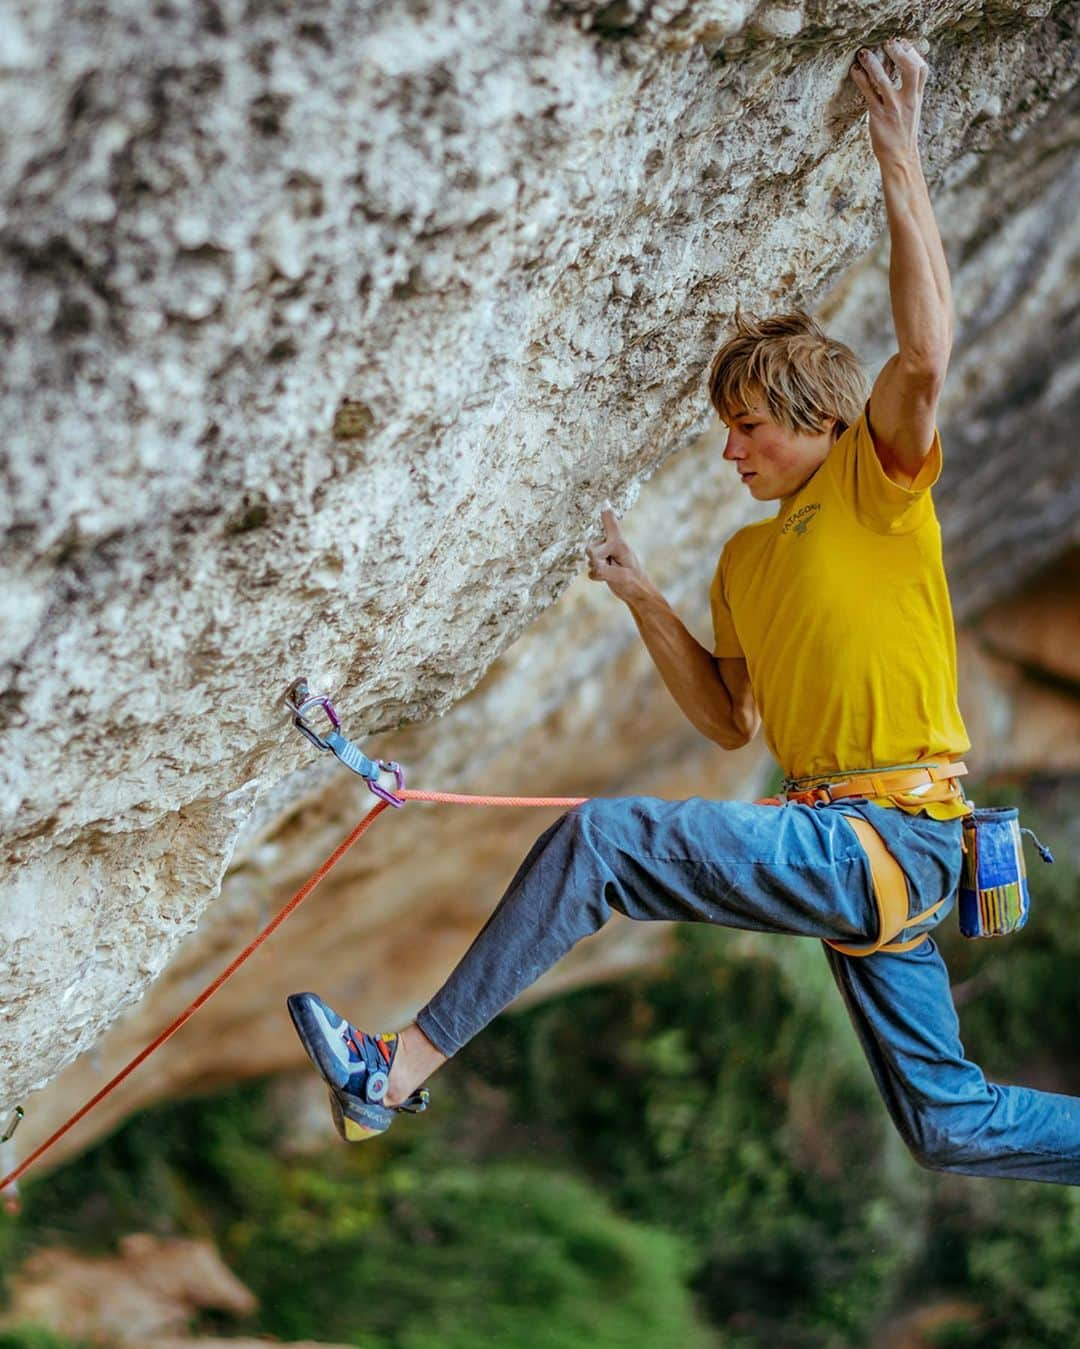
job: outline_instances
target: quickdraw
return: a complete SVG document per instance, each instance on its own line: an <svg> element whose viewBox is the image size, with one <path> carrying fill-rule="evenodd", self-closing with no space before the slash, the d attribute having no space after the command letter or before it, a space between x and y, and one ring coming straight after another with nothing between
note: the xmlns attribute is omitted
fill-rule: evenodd
<svg viewBox="0 0 1080 1349"><path fill-rule="evenodd" d="M25 1113L21 1106L16 1106L5 1116L0 1135L0 1157L3 1157L7 1150L5 1146L13 1137ZM2 1190L2 1209L13 1217L21 1211L21 1200L17 1183L13 1182L9 1185L5 1185Z"/></svg>
<svg viewBox="0 0 1080 1349"><path fill-rule="evenodd" d="M399 763L380 759L374 760L367 757L355 743L342 734L340 720L330 698L324 695L313 695L305 678L301 677L293 681L284 696L284 701L293 713L293 723L317 749L330 751L344 766L365 779L370 790L389 805L400 809L405 803L404 799L381 785L379 779L381 772L394 774L396 791L400 793L404 788L404 771ZM321 709L329 723L329 729L319 733L311 723L308 715L316 709Z"/></svg>

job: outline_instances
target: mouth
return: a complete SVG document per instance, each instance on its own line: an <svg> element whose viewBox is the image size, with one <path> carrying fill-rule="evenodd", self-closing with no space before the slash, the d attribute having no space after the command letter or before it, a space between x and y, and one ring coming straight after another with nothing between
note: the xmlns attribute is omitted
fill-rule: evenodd
<svg viewBox="0 0 1080 1349"><path fill-rule="evenodd" d="M751 472L740 472L740 477L743 482L747 483L757 476L755 472L749 471Z"/></svg>

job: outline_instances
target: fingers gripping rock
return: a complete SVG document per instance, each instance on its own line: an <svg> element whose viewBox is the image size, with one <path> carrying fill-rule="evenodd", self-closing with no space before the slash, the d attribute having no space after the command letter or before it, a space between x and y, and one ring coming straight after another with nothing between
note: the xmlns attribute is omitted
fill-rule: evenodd
<svg viewBox="0 0 1080 1349"><path fill-rule="evenodd" d="M851 70L852 79L862 95L868 111L872 147L877 156L916 153L923 92L929 67L914 44L906 38L893 38L884 43L884 60L867 48L861 49Z"/></svg>
<svg viewBox="0 0 1080 1349"><path fill-rule="evenodd" d="M611 509L604 509L601 517L603 536L602 541L586 546L589 579L606 582L618 597L625 600L632 598L642 588L646 581L643 568L622 534L617 517Z"/></svg>

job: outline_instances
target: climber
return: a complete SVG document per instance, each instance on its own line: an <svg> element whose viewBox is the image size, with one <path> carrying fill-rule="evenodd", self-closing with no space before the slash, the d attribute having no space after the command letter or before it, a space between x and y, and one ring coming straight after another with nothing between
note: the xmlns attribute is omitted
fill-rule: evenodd
<svg viewBox="0 0 1080 1349"><path fill-rule="evenodd" d="M368 1036L310 992L290 996L289 1011L306 1050L330 1089L332 1111L341 1136L355 1141L384 1131L397 1113L427 1106L426 1078L615 909L633 919L693 921L818 938L892 1118L917 1159L931 1169L1080 1184L1080 1099L991 1083L963 1054L945 966L930 932L950 908L960 874L962 818L970 811L958 783L968 739L957 706L955 637L931 490L942 465L935 415L951 346L950 281L916 143L927 65L909 41L886 42L886 61L860 50L850 74L867 108L871 148L879 166L891 244L889 286L897 349L869 391L855 355L804 313L736 320L736 330L711 363L709 397L728 430L724 453L753 499L777 503L777 515L738 531L724 546L712 584L713 651L697 642L654 586L607 511L602 541L587 548L589 575L626 604L666 686L695 728L727 750L746 745L762 724L768 745L788 776L786 798L775 804L637 797L592 800L570 810L537 840L488 921L443 987L400 1034Z"/></svg>

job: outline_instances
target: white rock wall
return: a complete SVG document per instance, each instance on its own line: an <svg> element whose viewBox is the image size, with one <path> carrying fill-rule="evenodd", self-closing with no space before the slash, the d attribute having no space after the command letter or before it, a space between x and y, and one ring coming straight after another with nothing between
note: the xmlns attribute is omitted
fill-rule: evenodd
<svg viewBox="0 0 1080 1349"><path fill-rule="evenodd" d="M239 840L269 840L290 799L313 798L326 778L281 716L280 691L299 672L337 693L354 735L427 720L451 709L568 584L603 500L630 504L641 482L708 424L702 372L737 299L758 308L814 298L871 244L880 225L876 173L846 70L856 47L898 30L924 34L935 70L924 117L928 174L957 195L1027 138L1052 135L1071 116L1077 3L1022 3L593 5L347 4L305 7L205 3L156 9L113 3L17 5L0 31L0 92L7 135L0 147L4 439L0 605L0 821L5 845L0 1100L18 1099L66 1065L151 985L214 896ZM496 758L519 723L558 726L557 706L633 637L606 617L585 659L555 630L523 702L488 691L494 715L468 729L472 763ZM689 523L657 511L676 578L691 551L704 574L743 508L709 511ZM464 750L427 737L429 759L464 770ZM336 788L319 829L328 834L344 808ZM412 992L385 988L386 1006L407 1005ZM206 982L197 961L176 986ZM471 901L450 928L475 921Z"/></svg>

